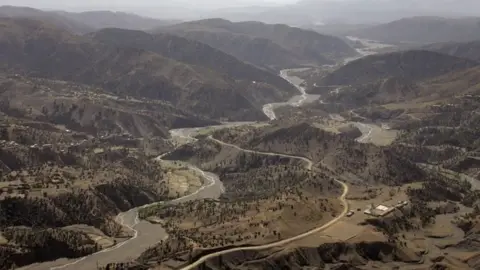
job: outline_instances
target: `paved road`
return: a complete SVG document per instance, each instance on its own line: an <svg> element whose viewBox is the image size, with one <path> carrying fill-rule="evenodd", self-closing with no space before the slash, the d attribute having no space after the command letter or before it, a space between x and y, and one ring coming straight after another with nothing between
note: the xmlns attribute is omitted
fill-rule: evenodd
<svg viewBox="0 0 480 270"><path fill-rule="evenodd" d="M309 236L322 231L330 227L338 222L342 218L346 215L349 209L348 207L348 203L346 199L346 195L348 194L349 188L345 183L338 180L334 180L343 186L343 192L339 199L343 205L343 210L341 214L334 219L327 223L317 228L313 229L309 231L293 237L279 241L264 245L246 247L242 247L234 248L213 253L204 256L195 262L180 269L185 270L190 270L194 269L199 266L203 263L208 260L216 257L234 252L241 251L262 250L285 245L292 242ZM292 158L299 159L306 162L307 164L306 168L310 170L313 166L313 162L307 158L298 156L268 152L256 151L241 148L237 146L221 141L210 136L209 139L214 140L214 141L223 145L229 146L245 152L259 154L263 155L278 156L287 157Z"/></svg>

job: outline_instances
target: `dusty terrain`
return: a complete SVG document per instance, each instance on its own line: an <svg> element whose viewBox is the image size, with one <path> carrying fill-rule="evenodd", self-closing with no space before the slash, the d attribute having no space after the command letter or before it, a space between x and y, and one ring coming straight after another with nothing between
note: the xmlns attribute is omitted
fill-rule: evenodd
<svg viewBox="0 0 480 270"><path fill-rule="evenodd" d="M83 36L74 35L65 24L12 18L0 20L0 43L5 49L0 77L0 268L53 269L226 269L479 269L480 152L478 103L479 65L471 54L466 59L421 49L359 57L392 49L372 41L349 38L344 40L282 25L268 25L254 22L234 23L218 19L184 23L163 29L198 41L171 35L116 29L103 30ZM281 69L304 66L290 71ZM53 47L55 63L51 62Z"/></svg>

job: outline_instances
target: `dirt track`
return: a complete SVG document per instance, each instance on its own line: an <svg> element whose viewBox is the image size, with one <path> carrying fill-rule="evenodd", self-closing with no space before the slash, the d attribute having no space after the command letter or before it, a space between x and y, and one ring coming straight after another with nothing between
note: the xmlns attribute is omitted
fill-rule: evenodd
<svg viewBox="0 0 480 270"><path fill-rule="evenodd" d="M243 247L234 248L213 253L202 257L195 262L180 269L184 270L189 270L194 269L199 266L207 260L223 255L234 252L238 251L261 250L281 246L306 237L322 231L330 227L336 223L347 214L348 210L348 203L346 199L349 189L345 183L338 180L334 180L343 186L343 192L339 199L343 203L344 208L341 214L334 219L320 227L311 230L305 233L286 239L276 242L264 245L257 246ZM241 148L235 145L229 144L209 136L209 140L210 139L220 144L227 146L233 147L239 150L246 152L260 154L262 155L279 156L292 158L299 159L307 163L306 169L312 169L313 163L312 161L304 157L268 152L263 152L250 150Z"/></svg>
<svg viewBox="0 0 480 270"><path fill-rule="evenodd" d="M40 270L49 269L96 269L97 264L102 265L111 262L127 261L137 257L148 248L168 237L167 233L160 225L152 224L148 222L138 220L138 207L117 215L117 220L123 225L131 229L134 233L134 237L113 247L79 259L60 259L56 261L30 265L22 269ZM241 250L260 250L283 245L319 232L333 225L348 213L348 205L345 199L348 192L348 186L343 182L335 180L343 186L344 192L339 198L344 206L342 213L337 217L326 224L310 231L294 237L277 242L265 245L252 247L236 248L215 253L203 257L198 261L182 269L192 269L208 259L224 254ZM170 202L174 203L204 198L217 198L224 192L223 185L216 175L202 171L197 168L192 166L191 168L197 170L203 174L207 182L203 187L194 193ZM303 89L287 78L287 69L280 74L286 79L297 87L302 94L295 97L288 102L276 104L267 104L265 114L271 119L275 119L275 115L272 109L276 106L299 106L303 103L309 100L309 95L307 95ZM219 143L233 147L242 151L259 154L275 156L281 156L303 160L307 165L307 169L312 169L313 164L312 161L304 157L290 155L286 154L263 152L245 149L211 138ZM172 136L190 140L195 140L191 136L203 128L197 128L195 129L180 129L171 131ZM243 125L252 123L225 123L225 125L212 127L215 128Z"/></svg>

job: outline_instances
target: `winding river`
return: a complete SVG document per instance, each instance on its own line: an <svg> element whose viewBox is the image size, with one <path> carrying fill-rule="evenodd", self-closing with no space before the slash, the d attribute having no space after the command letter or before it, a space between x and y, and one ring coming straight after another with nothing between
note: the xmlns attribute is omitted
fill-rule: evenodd
<svg viewBox="0 0 480 270"><path fill-rule="evenodd" d="M133 237L125 241L108 248L82 258L72 259L59 259L55 261L34 264L27 266L21 269L39 270L50 269L50 270L67 269L71 270L92 269L96 269L100 265L105 265L112 262L127 261L136 259L140 254L148 248L153 246L159 242L168 238L168 235L161 225L138 219L138 210L158 203L156 203L135 208L117 215L116 221L132 231ZM283 106L300 106L306 102L312 102L320 97L317 95L310 95L306 93L305 88L300 85L304 80L288 74L290 70L282 70L280 76L294 85L299 90L300 94L291 98L290 100L286 102L267 104L263 107L263 112L272 120L277 119L273 109ZM223 185L218 176L209 172L205 172L192 165L189 165L190 169L198 171L205 178L205 185L195 192L180 198L171 201L171 203L177 203L192 200L207 198L218 198L224 191ZM230 127L251 124L255 122L233 122L215 126L196 128L175 129L170 131L172 137L187 140L195 140L192 136L205 129L209 129ZM297 71L302 69L294 69L290 71ZM163 155L157 158L161 159Z"/></svg>
<svg viewBox="0 0 480 270"><path fill-rule="evenodd" d="M303 80L304 79L294 76L288 74L292 72L307 70L310 68L298 68L296 69L286 69L281 71L280 74L281 77L289 82L296 87L300 94L293 97L288 101L284 102L265 104L263 107L263 111L266 116L271 120L277 119L274 110L277 108L285 106L293 106L298 107L305 103L312 102L320 98L320 95L315 95L307 94L305 87L302 86Z"/></svg>
<svg viewBox="0 0 480 270"><path fill-rule="evenodd" d="M97 266L113 262L126 261L130 261L135 259L144 251L148 248L153 246L159 242L168 238L168 235L161 225L152 223L139 219L138 214L139 208L151 206L150 205L135 208L117 215L116 221L132 231L133 237L116 245L85 257L77 259L60 259L55 261L35 264L27 266L21 269L39 270L50 269L50 270L65 269L97 269ZM274 120L277 118L274 111L277 108L283 106L293 106L298 107L303 104L317 100L321 96L307 94L305 88L301 85L303 80L295 76L289 74L290 71L300 71L306 68L301 68L297 69L289 69L280 71L280 76L295 86L301 94L292 97L288 102L283 102L267 104L263 106L263 111L270 120ZM169 202L176 203L205 198L218 198L224 191L223 185L218 176L209 172L205 172L192 165L189 165L191 169L199 172L205 178L205 185L195 192ZM203 129L220 128L250 124L253 122L238 122L236 123L226 123L222 125L198 128L175 129L170 131L173 138L180 138L186 140L194 140L193 136ZM369 135L368 127L364 125L360 125L361 129L364 134L359 141L365 140ZM330 223L316 229L319 230L331 225L342 216L339 216ZM348 188L342 183L344 189L343 200L348 190ZM296 237L302 237L313 232L308 232ZM343 215L346 213L347 207L345 207ZM162 159L161 155L158 159ZM185 269L192 269L188 267Z"/></svg>

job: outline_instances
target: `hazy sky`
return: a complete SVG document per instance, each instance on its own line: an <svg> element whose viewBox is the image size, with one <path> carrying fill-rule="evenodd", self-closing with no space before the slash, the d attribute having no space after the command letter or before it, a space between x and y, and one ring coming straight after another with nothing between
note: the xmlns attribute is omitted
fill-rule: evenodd
<svg viewBox="0 0 480 270"><path fill-rule="evenodd" d="M265 5L280 5L294 3L299 0L133 0L135 1L129 0L0 0L0 5L28 6L38 8L66 8L81 9L86 8L90 9L99 8L110 8L108 9L118 8L135 7L135 8L159 6L186 7L193 6L207 8L220 8L238 6Z"/></svg>
<svg viewBox="0 0 480 270"><path fill-rule="evenodd" d="M179 19L188 20L212 17L221 17L236 21L251 20L297 24L301 21L318 22L331 21L345 23L366 23L391 21L405 17L418 16L480 16L480 0L0 0L0 5L28 6L42 9L76 11L101 10L123 11L151 17L166 19ZM232 16L232 11L224 10L225 7L245 7L258 6L286 6L269 9L256 8L235 10ZM287 6L301 1L301 5Z"/></svg>

